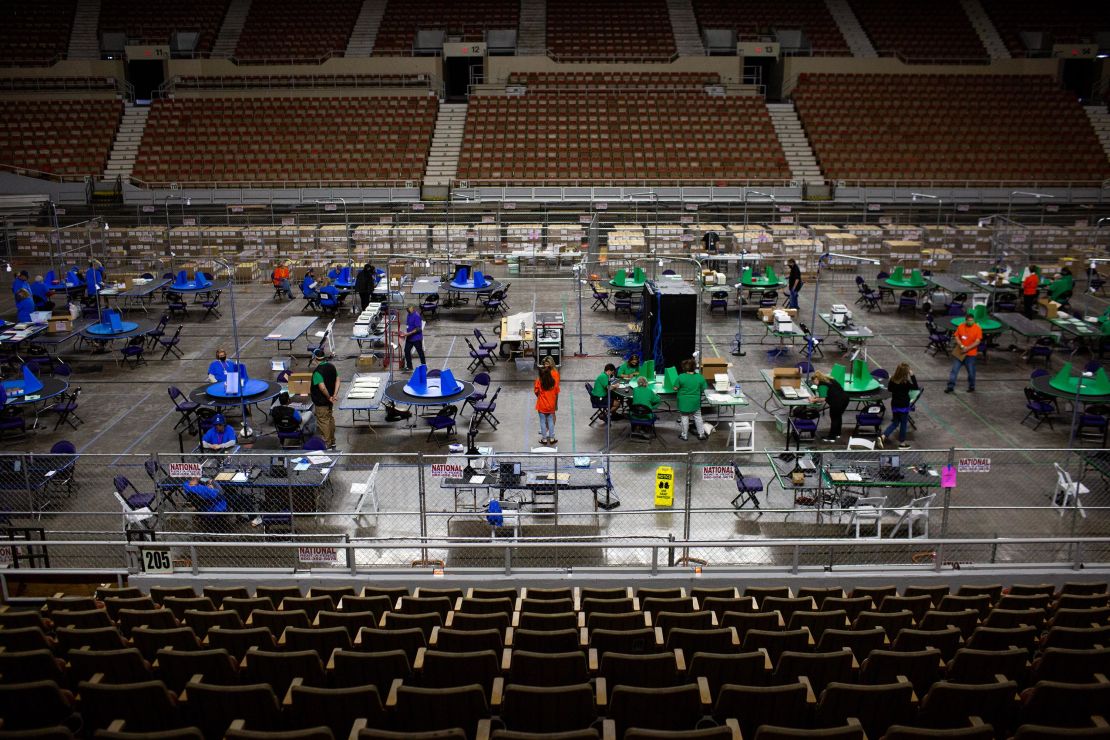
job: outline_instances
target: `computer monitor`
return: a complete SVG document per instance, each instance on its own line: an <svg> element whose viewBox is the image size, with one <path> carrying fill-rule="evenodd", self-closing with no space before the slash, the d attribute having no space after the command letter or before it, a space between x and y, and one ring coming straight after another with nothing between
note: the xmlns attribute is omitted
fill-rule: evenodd
<svg viewBox="0 0 1110 740"><path fill-rule="evenodd" d="M883 453L879 455L879 464L880 468L896 468L900 467L900 457L898 454L888 453Z"/></svg>

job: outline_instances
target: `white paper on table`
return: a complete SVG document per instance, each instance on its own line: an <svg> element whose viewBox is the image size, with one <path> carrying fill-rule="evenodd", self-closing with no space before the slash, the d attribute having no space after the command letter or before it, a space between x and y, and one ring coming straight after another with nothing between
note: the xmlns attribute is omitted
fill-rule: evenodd
<svg viewBox="0 0 1110 740"><path fill-rule="evenodd" d="M332 462L331 458L326 455L310 455L307 459L309 463L314 464L312 465L328 464Z"/></svg>

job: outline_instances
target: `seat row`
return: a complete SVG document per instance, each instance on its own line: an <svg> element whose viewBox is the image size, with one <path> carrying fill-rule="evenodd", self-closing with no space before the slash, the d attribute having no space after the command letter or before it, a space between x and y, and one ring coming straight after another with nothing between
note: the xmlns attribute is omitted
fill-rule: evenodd
<svg viewBox="0 0 1110 740"><path fill-rule="evenodd" d="M265 4L251 5L236 46L235 55L241 61L266 60L317 59L345 50L363 4L362 0L330 0L325 9L297 0L270 0Z"/></svg>
<svg viewBox="0 0 1110 740"><path fill-rule="evenodd" d="M0 59L7 62L46 63L66 54L77 4L76 0L59 0L51 3L5 3L0 6Z"/></svg>
<svg viewBox="0 0 1110 740"><path fill-rule="evenodd" d="M735 31L741 37L766 33L767 29L801 29L812 48L825 54L834 53L850 55L850 50L837 24L823 0L792 0L786 3L779 0L746 0L743 4L722 0L695 0L692 4L700 29L727 29Z"/></svg>

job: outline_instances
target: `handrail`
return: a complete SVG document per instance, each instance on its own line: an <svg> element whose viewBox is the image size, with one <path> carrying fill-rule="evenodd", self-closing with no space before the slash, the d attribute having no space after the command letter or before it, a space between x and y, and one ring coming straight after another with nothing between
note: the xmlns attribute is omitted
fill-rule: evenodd
<svg viewBox="0 0 1110 740"><path fill-rule="evenodd" d="M267 73L255 75L177 75L167 80L158 88L159 96L169 96L181 90L223 90L356 88L387 88L391 89L434 88L438 80L434 76L421 73L413 74L323 74L313 73L284 75ZM195 80L198 84L189 84Z"/></svg>
<svg viewBox="0 0 1110 740"><path fill-rule="evenodd" d="M0 78L0 90L11 92L52 92L121 90L121 80L113 76L77 75L61 75L49 77L8 77Z"/></svg>
<svg viewBox="0 0 1110 740"><path fill-rule="evenodd" d="M290 189L313 188L415 188L420 187L420 180L331 180L310 178L302 180L239 180L227 181L207 180L187 181L189 180L147 181L131 175L129 182L137 187L148 189L170 188L175 189L195 188L200 189L239 189L262 188Z"/></svg>
<svg viewBox="0 0 1110 740"><path fill-rule="evenodd" d="M790 187L795 181L788 179L742 179L708 178L699 179L689 178L670 179L658 178L581 178L577 177L559 178L527 178L514 177L499 179L487 179L459 178L451 182L453 187L467 188L482 187L615 187L619 186L654 187L704 186L715 187L745 187L749 186L778 187Z"/></svg>
<svg viewBox="0 0 1110 740"><path fill-rule="evenodd" d="M0 163L0 170L8 171L18 175L35 177L41 179L62 183L71 182L83 182L90 178L94 178L95 174L63 175L42 171L27 167L3 163Z"/></svg>
<svg viewBox="0 0 1110 740"><path fill-rule="evenodd" d="M560 63L588 63L592 64L603 63L671 63L678 59L679 55L677 51L668 55L664 54L654 55L616 54L608 55L604 54L582 53L575 54L567 53L557 53L547 49L545 55L553 61Z"/></svg>

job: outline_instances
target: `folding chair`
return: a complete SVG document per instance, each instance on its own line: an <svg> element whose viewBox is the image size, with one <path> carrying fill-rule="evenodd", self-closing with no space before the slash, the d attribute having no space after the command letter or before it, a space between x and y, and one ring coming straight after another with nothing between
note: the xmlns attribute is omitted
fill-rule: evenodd
<svg viewBox="0 0 1110 740"><path fill-rule="evenodd" d="M752 476L744 476L737 463L733 461L732 465L734 473L734 477L738 493L732 500L731 505L739 510L750 502L757 511L760 507L756 494L764 490L764 484L760 478Z"/></svg>

